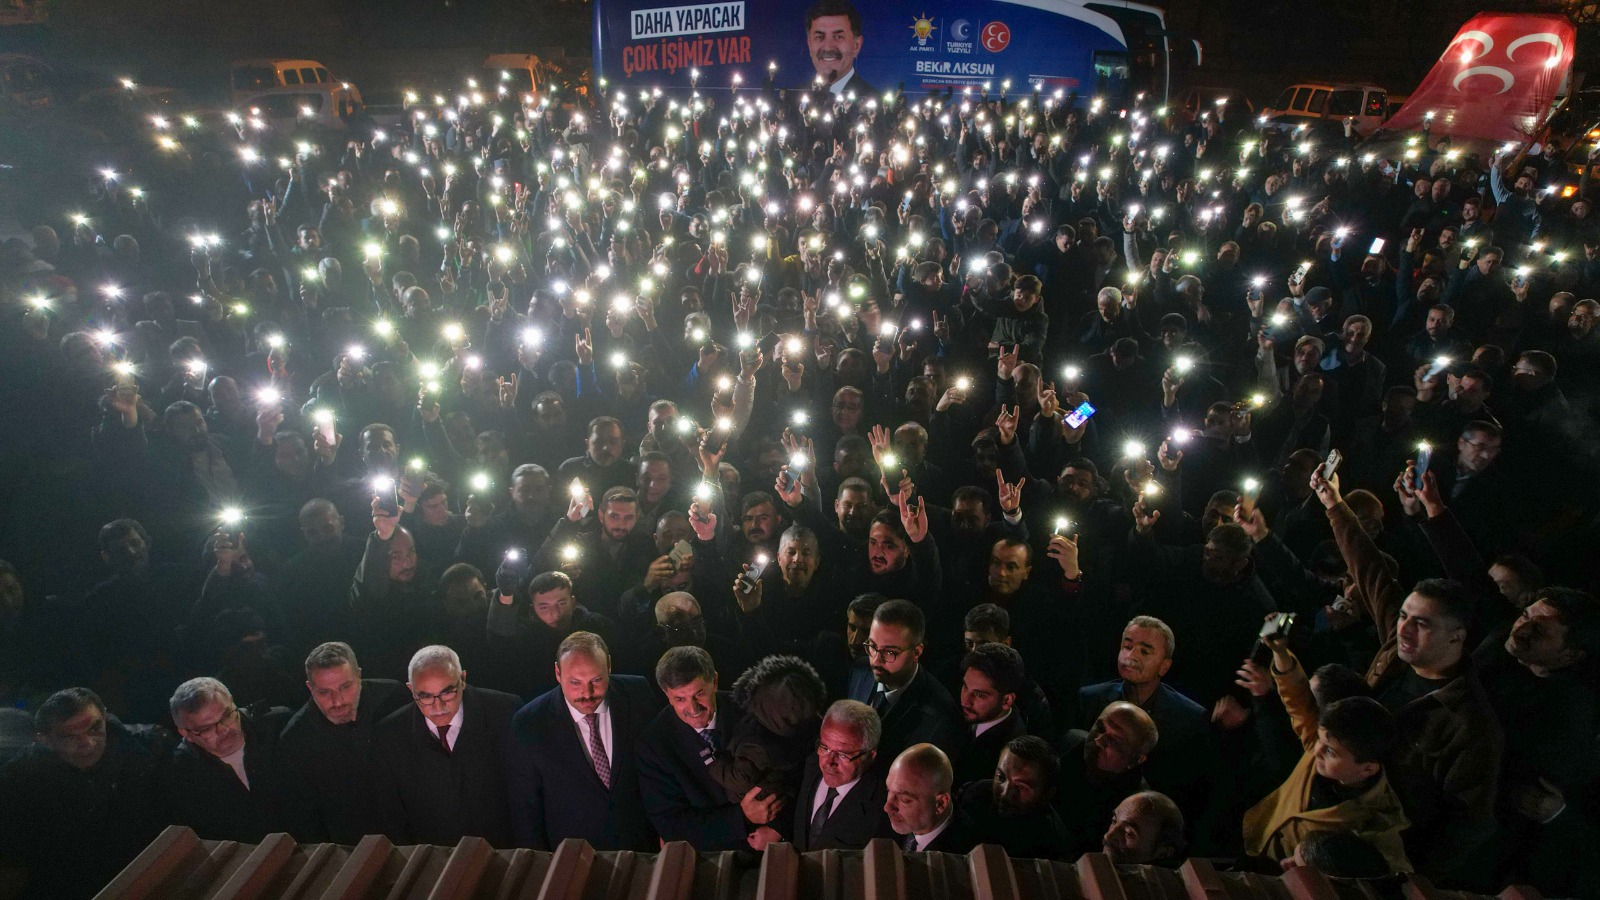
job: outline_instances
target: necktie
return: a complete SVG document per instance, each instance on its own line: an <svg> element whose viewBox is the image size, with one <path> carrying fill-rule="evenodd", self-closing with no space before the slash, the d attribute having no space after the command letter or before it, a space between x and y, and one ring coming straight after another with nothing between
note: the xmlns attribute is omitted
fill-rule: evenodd
<svg viewBox="0 0 1600 900"><path fill-rule="evenodd" d="M589 746L595 771L605 787L609 790L612 781L611 766L599 731L598 714L592 713L586 715L585 719L589 732Z"/></svg>
<svg viewBox="0 0 1600 900"><path fill-rule="evenodd" d="M875 711L879 713L880 717L885 713L889 704L888 693L880 688L874 692L870 704Z"/></svg>
<svg viewBox="0 0 1600 900"><path fill-rule="evenodd" d="M451 748L448 737L451 725L447 723L445 724L436 726L437 736L441 746L447 754L451 753Z"/></svg>
<svg viewBox="0 0 1600 900"><path fill-rule="evenodd" d="M815 812L810 823L808 839L808 849L816 850L821 841L822 832L838 794L837 789L829 786L822 803Z"/></svg>
<svg viewBox="0 0 1600 900"><path fill-rule="evenodd" d="M918 836L915 834L909 834L905 836L903 843L905 852L917 852L917 840Z"/></svg>
<svg viewBox="0 0 1600 900"><path fill-rule="evenodd" d="M714 728L707 728L699 732L699 736L711 752L713 756L719 752L719 748L716 733Z"/></svg>

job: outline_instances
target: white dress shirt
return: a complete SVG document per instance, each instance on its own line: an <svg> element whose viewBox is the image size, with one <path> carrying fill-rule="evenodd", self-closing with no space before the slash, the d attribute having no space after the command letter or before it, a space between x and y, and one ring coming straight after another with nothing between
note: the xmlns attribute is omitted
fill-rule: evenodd
<svg viewBox="0 0 1600 900"><path fill-rule="evenodd" d="M598 730L609 762L615 761L615 752L613 744L613 732L608 701L603 701L596 710ZM581 745L593 765L593 759L590 747L590 733L586 714L578 710L569 703L566 704L575 724Z"/></svg>
<svg viewBox="0 0 1600 900"><path fill-rule="evenodd" d="M973 737L975 738L980 736L990 729L1006 721L1014 710L1009 710L1003 715L988 722L980 723L974 726Z"/></svg>
<svg viewBox="0 0 1600 900"><path fill-rule="evenodd" d="M453 751L458 741L464 719L464 698L449 723L448 723L445 740L450 750ZM429 720L428 726L437 736L438 728Z"/></svg>
<svg viewBox="0 0 1600 900"><path fill-rule="evenodd" d="M925 850L943 831L947 829L953 820L953 813L929 832L916 836L916 850L920 852Z"/></svg>
<svg viewBox="0 0 1600 900"><path fill-rule="evenodd" d="M844 96L847 85L854 76L856 71L854 65L852 68L845 73L828 87L829 92L835 96L840 97Z"/></svg>
<svg viewBox="0 0 1600 900"><path fill-rule="evenodd" d="M854 786L859 783L860 777L836 788L831 789L837 792L833 805L827 812L826 816L831 816L832 812L837 810L840 803ZM830 788L825 781L819 779L818 785L815 792L811 809L812 818L814 818L817 811L822 805Z"/></svg>

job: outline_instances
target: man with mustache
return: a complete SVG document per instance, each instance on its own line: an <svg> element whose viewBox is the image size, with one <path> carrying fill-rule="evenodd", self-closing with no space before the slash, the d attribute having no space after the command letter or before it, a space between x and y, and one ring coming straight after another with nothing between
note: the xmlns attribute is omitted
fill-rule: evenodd
<svg viewBox="0 0 1600 900"><path fill-rule="evenodd" d="M1022 483L1009 484L998 468L995 473L997 492L992 496L986 489L966 484L954 490L948 528L937 534L940 546L950 548L942 555L945 583L952 596L970 596L980 591L986 578L987 549L1003 537L1027 542L1028 532L1020 511ZM989 511L996 506L996 495L1001 518L994 518Z"/></svg>
<svg viewBox="0 0 1600 900"><path fill-rule="evenodd" d="M552 851L565 837L581 838L597 849L657 850L661 846L641 800L638 754L645 728L660 707L659 693L641 676L611 674L611 651L601 636L577 631L560 643L554 667L558 686L525 705L513 718L506 762L513 832L517 846Z"/></svg>
<svg viewBox="0 0 1600 900"><path fill-rule="evenodd" d="M315 647L305 660L306 685L311 699L289 719L279 740L279 757L286 770L285 818L288 829L299 840L355 844L365 835L390 831L379 817L373 761L377 722L408 704L400 683L389 679L364 679L353 648L343 642L328 642Z"/></svg>
<svg viewBox="0 0 1600 900"><path fill-rule="evenodd" d="M957 784L988 780L994 773L1003 751L1011 740L1029 734L1029 728L1017 705L1022 691L1027 686L1022 657L1012 647L999 643L987 643L970 650L963 660L959 701L962 717L971 734L971 744L956 769Z"/></svg>
<svg viewBox="0 0 1600 900"><path fill-rule="evenodd" d="M1162 681L1172 666L1176 643L1172 629L1160 619L1141 615L1131 620L1123 631L1117 662L1118 679L1078 689L1079 719L1085 725L1116 700L1132 703L1147 712L1165 738L1166 752L1153 751L1144 771L1153 787L1184 801L1196 782L1208 771L1211 743L1208 714L1200 705Z"/></svg>
<svg viewBox="0 0 1600 900"><path fill-rule="evenodd" d="M1051 805L1061 773L1060 758L1048 741L1037 735L1020 735L1005 743L990 776L968 783L958 792L958 807L973 818L986 843L999 843L1012 858L1034 859L1063 859L1068 849L1065 825Z"/></svg>
<svg viewBox="0 0 1600 900"><path fill-rule="evenodd" d="M1066 732L1061 743L1063 767L1054 805L1066 826L1069 840L1068 855L1101 849L1100 823L1109 821L1116 806L1127 797L1146 789L1141 767L1158 743L1160 733L1148 713L1131 703L1119 700L1105 707L1088 732L1075 729Z"/></svg>
<svg viewBox="0 0 1600 900"><path fill-rule="evenodd" d="M866 645L866 657L855 664L849 679L849 698L869 705L879 713L883 726L879 755L896 755L907 747L922 740L939 745L958 757L967 742L958 706L934 675L921 661L925 647L926 620L923 611L910 600L892 599L880 605L874 613Z"/></svg>
<svg viewBox="0 0 1600 900"><path fill-rule="evenodd" d="M858 98L872 97L877 91L856 72L855 64L862 47L862 20L860 14L848 0L819 0L806 12L806 32L809 56L816 70L816 79L810 87L821 87L842 101L852 94Z"/></svg>
<svg viewBox="0 0 1600 900"><path fill-rule="evenodd" d="M775 557L749 592L743 591L744 583L736 578L733 586L735 634L745 658L752 660L779 653L805 655L830 607L837 608L833 603L834 592L826 579L817 577L822 558L816 533L802 525L795 525L784 531Z"/></svg>
<svg viewBox="0 0 1600 900"><path fill-rule="evenodd" d="M1153 791L1142 791L1125 799L1117 806L1102 842L1102 850L1118 865L1160 865L1174 868L1186 846L1183 814L1176 804L1166 795Z"/></svg>

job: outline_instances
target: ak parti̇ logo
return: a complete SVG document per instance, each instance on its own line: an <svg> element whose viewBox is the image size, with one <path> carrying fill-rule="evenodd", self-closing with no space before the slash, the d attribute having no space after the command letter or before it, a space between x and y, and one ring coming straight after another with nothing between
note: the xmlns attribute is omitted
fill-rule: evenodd
<svg viewBox="0 0 1600 900"><path fill-rule="evenodd" d="M994 21L985 25L980 33L980 42L985 49L990 52L999 52L1005 49L1009 44L1011 37L1010 29L1004 22Z"/></svg>

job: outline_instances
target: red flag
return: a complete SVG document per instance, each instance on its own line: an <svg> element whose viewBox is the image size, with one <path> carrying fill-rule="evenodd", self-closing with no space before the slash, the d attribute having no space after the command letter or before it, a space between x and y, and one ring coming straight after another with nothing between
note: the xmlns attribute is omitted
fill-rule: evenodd
<svg viewBox="0 0 1600 900"><path fill-rule="evenodd" d="M1380 127L1387 131L1416 131L1428 124L1431 134L1519 143L1535 136L1544 123L1555 95L1570 67L1574 53L1575 27L1562 15L1482 13L1466 23L1400 110Z"/></svg>

